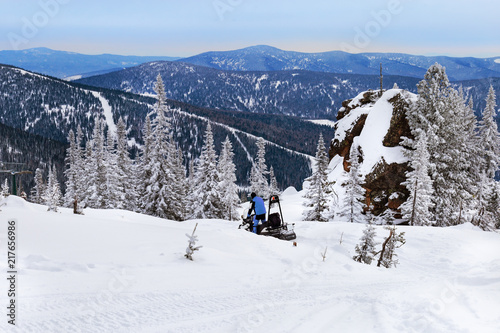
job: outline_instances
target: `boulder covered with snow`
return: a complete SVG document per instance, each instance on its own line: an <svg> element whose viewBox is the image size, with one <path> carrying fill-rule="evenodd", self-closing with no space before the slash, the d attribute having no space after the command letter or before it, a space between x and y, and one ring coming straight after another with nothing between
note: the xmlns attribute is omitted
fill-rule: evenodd
<svg viewBox="0 0 500 333"><path fill-rule="evenodd" d="M388 207L395 210L406 200L409 194L406 188L402 183L405 179L405 174L408 170L407 158L403 154L403 148L400 144L402 137L412 137L406 117L406 111L411 103L416 99L416 95L400 89L386 90L380 97L378 91L367 91L361 93L353 99L345 101L338 113L335 129L335 136L331 142L329 151L331 172L330 179L335 182L335 191L341 197L343 193L342 184L348 173L350 166L349 160L353 143L359 150L361 155L360 160L360 171L364 180L363 186L366 191L366 206L370 208L375 215L381 215Z"/></svg>

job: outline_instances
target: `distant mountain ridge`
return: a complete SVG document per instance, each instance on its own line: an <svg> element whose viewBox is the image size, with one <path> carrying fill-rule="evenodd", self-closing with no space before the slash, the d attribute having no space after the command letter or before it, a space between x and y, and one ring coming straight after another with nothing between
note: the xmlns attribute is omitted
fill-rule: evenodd
<svg viewBox="0 0 500 333"><path fill-rule="evenodd" d="M22 68L31 71L60 78L64 78L76 75L83 75L87 73L107 71L114 70L118 70L139 65L146 62L161 60L175 60L179 58L175 57L139 56L127 56L107 54L95 55L89 55L72 52L60 51L53 50L41 47L17 51L5 50L7 51L0 51L0 64L6 64Z"/></svg>
<svg viewBox="0 0 500 333"><path fill-rule="evenodd" d="M450 80L465 80L495 77L500 77L500 57L486 58L434 56L422 56L397 53L366 53L352 54L341 51L335 51L316 53L306 53L281 50L270 46L260 45L232 51L207 52L190 57L176 60L202 66L225 70L246 71L271 71L299 69L313 71L333 73L379 75L380 62L382 63L384 75L398 75L422 78L429 67L437 62L446 67Z"/></svg>
<svg viewBox="0 0 500 333"><path fill-rule="evenodd" d="M428 68L436 62L446 67L449 78L453 81L479 79L493 77L500 77L500 57L484 58L436 56L423 56L398 53L368 53L352 54L340 51L334 51L315 53L308 53L282 50L274 47L263 45L259 45L231 51L211 51L185 58L162 56L125 56L108 54L94 55L86 55L73 52L57 51L46 48L38 48L16 51L0 51L0 63L16 66L28 70L60 78L65 78L74 76L87 77L98 72L102 73L127 68L154 61L176 61L223 70L240 71L268 71L301 70L330 73L349 74L378 75L380 63L382 63L384 75L396 75L422 78Z"/></svg>

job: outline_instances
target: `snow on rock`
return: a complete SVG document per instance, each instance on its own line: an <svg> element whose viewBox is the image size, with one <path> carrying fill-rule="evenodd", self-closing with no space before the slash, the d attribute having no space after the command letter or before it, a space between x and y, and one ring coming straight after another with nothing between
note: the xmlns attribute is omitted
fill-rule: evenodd
<svg viewBox="0 0 500 333"><path fill-rule="evenodd" d="M17 332L218 332L370 332L374 333L425 332L500 332L500 234L477 231L469 224L447 228L398 226L398 231L404 231L407 243L396 252L400 263L396 268L386 269L353 261L354 249L363 231L364 225L338 222L330 223L300 222L301 196L289 188L282 196L282 206L287 222L296 224L297 244L257 235L238 229L238 223L219 220L199 220L180 223L120 210L84 210L84 215L74 215L70 209L61 208L59 213L48 212L46 206L31 204L11 195L3 201L0 227L5 231L7 219L17 219L18 307ZM190 262L183 257L187 243L185 234L191 234L196 223L199 249ZM388 231L376 225L376 242L382 242ZM0 323L0 332L15 332L3 319ZM1 292L0 302L7 305L7 292ZM0 262L7 263L6 251L0 251ZM0 232L0 244L6 244L6 232ZM5 279L0 289L8 290ZM320 256L326 250L325 262Z"/></svg>
<svg viewBox="0 0 500 333"><path fill-rule="evenodd" d="M384 147L383 142L384 138L389 129L393 112L393 106L389 101L397 94L401 93L401 89L393 89L386 92L370 107L364 107L369 110L363 130L355 143L361 147L363 154L363 162L360 169L361 174L366 175L371 172L376 164L383 158L388 164L395 163L403 163L408 160L402 155L402 147Z"/></svg>
<svg viewBox="0 0 500 333"><path fill-rule="evenodd" d="M360 93L354 99L343 102L343 106L339 111L339 119L335 125L336 131L330 147L330 170L329 180L335 182L334 188L337 202L342 202L345 192L343 185L347 178L348 168L348 159L353 146L357 147L361 150L362 156L359 173L366 179L372 179L372 183L367 182L363 185L367 190L367 202L375 202L374 211L377 215L387 208L386 204L392 200L398 201L392 207L399 206L399 202L407 199L404 195L390 199L390 193L396 192L400 193L404 191L399 178L404 177L405 165L407 159L403 154L403 148L397 144L400 138L396 138L396 144L387 145L386 136L393 126L403 126L400 122L392 123L394 115L398 113L404 113L404 105L408 105L416 99L415 95L400 89L386 90L379 98L378 92L370 91ZM395 104L394 99L402 102Z"/></svg>

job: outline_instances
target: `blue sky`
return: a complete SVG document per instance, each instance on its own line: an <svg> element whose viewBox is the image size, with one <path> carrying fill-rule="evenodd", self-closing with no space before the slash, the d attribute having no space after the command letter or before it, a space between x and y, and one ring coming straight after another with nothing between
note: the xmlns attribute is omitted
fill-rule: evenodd
<svg viewBox="0 0 500 333"><path fill-rule="evenodd" d="M311 52L338 50L353 52L399 52L415 54L489 57L500 56L500 18L500 2L496 0L382 0L289 0L285 1L267 0L133 0L129 1L105 0L36 0L30 1L0 0L2 10L0 24L0 50L43 47L89 54L108 53L134 55L188 56L211 50L231 50L259 44L265 44L288 50Z"/></svg>

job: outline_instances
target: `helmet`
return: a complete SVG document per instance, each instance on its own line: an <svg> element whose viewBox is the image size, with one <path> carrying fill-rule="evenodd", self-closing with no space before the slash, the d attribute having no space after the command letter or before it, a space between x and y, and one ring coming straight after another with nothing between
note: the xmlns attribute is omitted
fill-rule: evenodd
<svg viewBox="0 0 500 333"><path fill-rule="evenodd" d="M256 197L257 196L255 192L253 192L252 191L251 196L252 199Z"/></svg>

